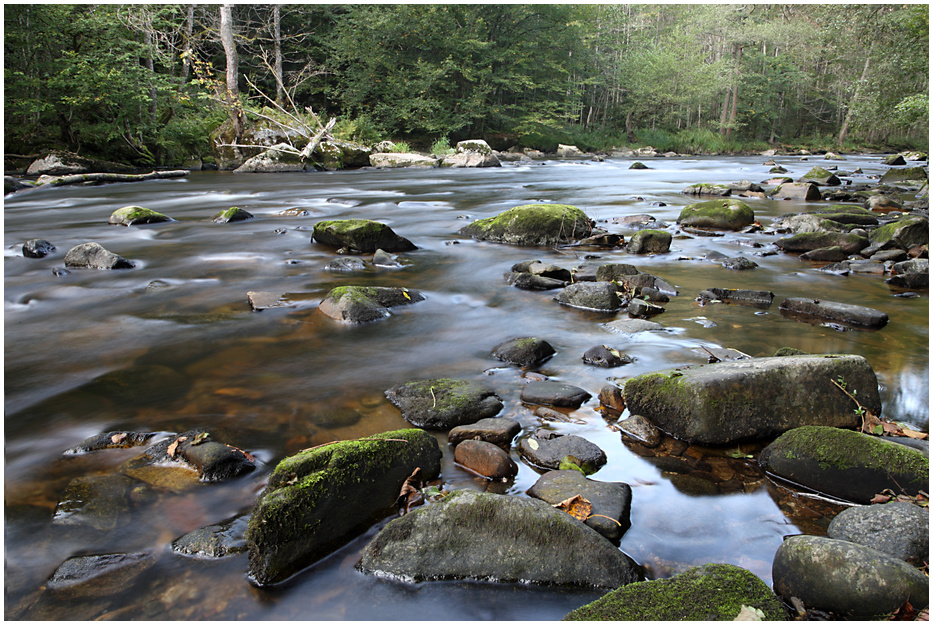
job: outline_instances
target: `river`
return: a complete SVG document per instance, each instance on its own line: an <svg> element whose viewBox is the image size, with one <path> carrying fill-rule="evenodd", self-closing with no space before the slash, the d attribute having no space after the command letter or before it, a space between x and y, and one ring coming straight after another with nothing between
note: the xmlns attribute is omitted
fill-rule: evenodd
<svg viewBox="0 0 933 625"><path fill-rule="evenodd" d="M553 160L491 169L367 170L298 174L193 173L186 179L20 191L4 199L5 441L5 590L7 619L294 620L555 620L601 593L476 582L440 582L411 585L369 577L354 569L363 547L379 527L275 589L258 589L248 584L246 555L210 561L175 555L170 543L186 532L248 512L275 462L314 445L408 426L383 394L388 387L418 378L449 377L480 380L492 386L528 433L538 421L520 401L521 372L490 357L493 346L518 335L545 338L558 352L538 369L550 378L583 387L595 397L552 429L584 436L604 449L610 461L592 479L626 482L633 487L632 524L619 547L658 578L707 562L736 563L771 583L771 558L785 535L821 532L836 506L762 479L739 491L722 492L699 477L667 471L630 450L598 411L597 393L609 381L679 365L707 362L706 348L723 347L762 357L789 346L813 353L854 353L868 358L878 376L885 416L928 432L929 362L929 298L896 298L879 275L829 275L791 254L762 255L777 234L675 238L670 253L643 257L610 250L525 248L473 241L456 234L470 220L494 215L519 204L550 202L576 205L613 232L631 233L604 221L641 213L671 224L692 199L680 193L688 184L767 180L766 157L688 157L645 160L650 170L629 170L631 159ZM52 513L71 479L112 473L139 450L63 456L62 452L91 436L111 430L177 432L206 427L217 439L252 453L265 467L244 478L182 492L141 495L111 531L95 532L51 524ZM655 319L667 329L628 336L611 333L602 324L617 317L567 308L553 301L554 292L529 292L510 287L503 276L514 263L532 258L572 268L583 263L625 262L663 278L681 291ZM320 219L368 218L384 222L419 248L402 256L404 267L349 273L324 271L336 251L311 241L312 226ZM71 555L147 551L156 562L133 587L112 596L60 602L42 591L47 578ZM314 310L330 289L343 284L401 286L423 290L426 301L394 310L390 318L357 327L342 326ZM887 312L891 322L880 331L844 331L782 317L777 306L784 297L814 297L869 306ZM93 240L136 264L131 270L54 272L71 246ZM694 298L709 286L771 290L776 302L767 310L720 304L700 306ZM125 205L141 205L174 217L173 223L127 228L107 225L110 213ZM439 433L445 487L485 489L486 483L454 465L445 434ZM583 365L582 353L603 342L634 357L633 363L611 370ZM764 226L783 215L815 208L823 203L747 199ZM838 162L857 184L886 171L879 156L864 155ZM94 393L93 379L122 370L140 371L130 384L105 397ZM251 312L248 291L288 292L292 306ZM497 491L521 495L540 475L513 452L520 474ZM737 272L701 258L710 251L753 259L759 268ZM50 240L58 249L43 260L22 257L21 243L35 237ZM820 158L776 157L794 179L825 162ZM257 218L232 224L211 224L210 217L231 206L243 207Z"/></svg>

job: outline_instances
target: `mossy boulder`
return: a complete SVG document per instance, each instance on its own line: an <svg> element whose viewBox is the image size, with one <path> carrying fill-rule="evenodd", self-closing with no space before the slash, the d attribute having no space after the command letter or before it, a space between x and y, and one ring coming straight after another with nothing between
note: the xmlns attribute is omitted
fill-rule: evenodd
<svg viewBox="0 0 933 625"><path fill-rule="evenodd" d="M779 239L774 244L785 252L807 252L826 247L838 246L844 250L846 254L855 254L869 245L869 239L856 234L840 232L803 232Z"/></svg>
<svg viewBox="0 0 933 625"><path fill-rule="evenodd" d="M679 439L698 444L730 444L740 440L765 438L805 425L829 425L854 428L859 422L854 403L830 382L841 378L846 381L849 392L856 393L862 405L878 415L881 409L877 378L867 360L857 355L803 356L756 358L648 373L629 379L624 386L625 401L631 413L643 415L662 430Z"/></svg>
<svg viewBox="0 0 933 625"><path fill-rule="evenodd" d="M850 326L875 330L880 329L888 323L888 315L882 311L868 307L824 300L804 298L786 298L781 302L780 307L781 314L800 318L804 320L815 319L841 323Z"/></svg>
<svg viewBox="0 0 933 625"><path fill-rule="evenodd" d="M878 224L877 215L867 208L856 206L834 205L829 207L816 210L814 213L823 219L828 219L841 224L861 226L873 226Z"/></svg>
<svg viewBox="0 0 933 625"><path fill-rule="evenodd" d="M255 506L246 532L250 576L258 585L268 585L283 581L301 569L329 554L366 530L374 520L388 516L397 500L402 484L418 467L422 479L429 480L438 477L441 454L435 437L419 429L407 429L388 432L353 441L341 441L304 451L281 461L269 478L268 484Z"/></svg>
<svg viewBox="0 0 933 625"><path fill-rule="evenodd" d="M816 166L799 179L798 182L811 182L819 185L828 186L837 186L841 184L839 179L836 175L822 167Z"/></svg>
<svg viewBox="0 0 933 625"><path fill-rule="evenodd" d="M390 316L390 308L414 303L426 299L419 291L404 288L384 287L343 286L332 289L318 307L318 311L327 316L340 321L355 324L370 322Z"/></svg>
<svg viewBox="0 0 933 625"><path fill-rule="evenodd" d="M312 159L319 160L320 167L329 171L351 168L368 167L370 163L371 148L355 142L336 139L329 139L321 141L312 155Z"/></svg>
<svg viewBox="0 0 933 625"><path fill-rule="evenodd" d="M880 184L885 185L907 182L915 182L922 183L928 179L928 173L924 167L916 166L918 167L894 168L890 169L881 177Z"/></svg>
<svg viewBox="0 0 933 625"><path fill-rule="evenodd" d="M755 219L754 212L745 202L734 199L714 200L692 204L683 209L677 221L681 226L729 230L739 230L753 223Z"/></svg>
<svg viewBox="0 0 933 625"><path fill-rule="evenodd" d="M365 573L394 577L417 582L462 579L484 580L497 582L614 588L640 580L639 567L600 534L568 514L538 499L461 490L452 493L437 503L418 509L390 522L364 550L359 568Z"/></svg>
<svg viewBox="0 0 933 625"><path fill-rule="evenodd" d="M786 598L796 597L807 607L829 612L839 617L859 618L878 617L893 613L908 601L914 609L920 610L928 605L929 578L909 564L874 549L851 542L816 536L790 536L785 539L776 552L772 567L775 592Z"/></svg>
<svg viewBox="0 0 933 625"><path fill-rule="evenodd" d="M590 236L592 232L592 220L580 209L574 206L558 204L530 204L512 208L494 217L477 220L461 229L459 233L481 240L505 243L522 246L546 246L568 244Z"/></svg>
<svg viewBox="0 0 933 625"><path fill-rule="evenodd" d="M109 224L126 226L170 222L175 220L165 215L150 209L138 206L125 206L113 212L109 219Z"/></svg>
<svg viewBox="0 0 933 625"><path fill-rule="evenodd" d="M218 213L212 217L211 221L215 223L228 223L248 220L254 218L252 214L241 208L234 206Z"/></svg>
<svg viewBox="0 0 933 625"><path fill-rule="evenodd" d="M705 564L670 578L639 582L614 590L595 601L571 612L562 620L575 621L683 621L734 620L744 605L764 612L764 621L788 620L780 601L762 580L747 570L728 564Z"/></svg>
<svg viewBox="0 0 933 625"><path fill-rule="evenodd" d="M363 219L349 219L347 220L329 220L316 223L313 230L313 240L323 244L338 247L344 247L363 253L373 253L379 249L389 253L410 251L418 248L407 239L398 235L387 225L379 222Z"/></svg>
<svg viewBox="0 0 933 625"><path fill-rule="evenodd" d="M635 254L644 254L665 253L670 250L672 239L671 233L661 230L649 229L639 231L632 235L626 247L627 252Z"/></svg>
<svg viewBox="0 0 933 625"><path fill-rule="evenodd" d="M871 244L877 244L891 241L898 247L906 250L916 246L927 245L929 241L929 221L926 217L908 216L883 226L873 231L870 236Z"/></svg>
<svg viewBox="0 0 933 625"><path fill-rule="evenodd" d="M783 434L761 452L759 463L765 470L800 485L835 497L863 504L869 503L873 496L887 489L913 496L929 488L929 461L920 451L855 431L812 425L793 429ZM864 403L862 393L854 394ZM847 389L852 392L852 385L847 383Z"/></svg>
<svg viewBox="0 0 933 625"><path fill-rule="evenodd" d="M430 429L449 430L457 426L472 424L482 419L494 417L502 410L503 405L493 390L480 382L444 378L409 382L389 389L384 393L389 401L400 409L404 418L414 425Z"/></svg>

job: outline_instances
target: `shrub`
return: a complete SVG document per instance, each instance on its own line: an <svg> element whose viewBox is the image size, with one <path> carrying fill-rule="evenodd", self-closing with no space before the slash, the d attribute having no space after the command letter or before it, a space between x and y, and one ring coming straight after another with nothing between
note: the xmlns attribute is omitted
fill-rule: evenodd
<svg viewBox="0 0 933 625"><path fill-rule="evenodd" d="M448 138L445 136L436 140L432 145L430 151L431 154L437 156L446 156L454 153L455 151L450 145Z"/></svg>

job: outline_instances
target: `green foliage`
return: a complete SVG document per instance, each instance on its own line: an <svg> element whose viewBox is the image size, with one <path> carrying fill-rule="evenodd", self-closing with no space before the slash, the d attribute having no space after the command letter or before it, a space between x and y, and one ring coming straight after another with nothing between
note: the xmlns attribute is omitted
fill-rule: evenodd
<svg viewBox="0 0 933 625"><path fill-rule="evenodd" d="M454 153L455 151L450 145L448 138L445 136L436 140L432 145L430 151L431 154L437 156L446 156Z"/></svg>
<svg viewBox="0 0 933 625"><path fill-rule="evenodd" d="M385 133L375 125L367 115L362 115L354 119L343 118L337 121L334 127L333 132L334 136L340 139L357 142L366 145L373 145L383 140Z"/></svg>
<svg viewBox="0 0 933 625"><path fill-rule="evenodd" d="M394 142L389 152L396 153L407 153L411 152L411 146L406 142Z"/></svg>

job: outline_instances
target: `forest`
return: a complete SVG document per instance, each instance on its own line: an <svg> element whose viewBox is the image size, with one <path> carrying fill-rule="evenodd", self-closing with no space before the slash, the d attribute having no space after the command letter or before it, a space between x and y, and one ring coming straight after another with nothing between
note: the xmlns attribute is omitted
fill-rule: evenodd
<svg viewBox="0 0 933 625"><path fill-rule="evenodd" d="M336 119L335 136L370 144L386 139L404 140L419 148L469 138L484 138L497 150L515 146L552 150L559 143L571 143L589 152L639 144L686 153L715 153L790 148L882 151L927 146L929 95L929 7L925 4L583 4L299 4L253 5L115 4L7 4L4 8L4 149L7 154L28 155L55 148L140 166L168 166L194 155L210 160L209 133L228 118L248 119L267 106Z"/></svg>

